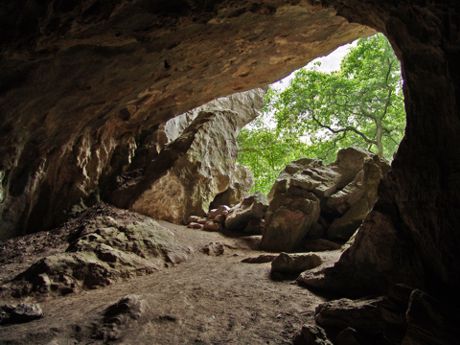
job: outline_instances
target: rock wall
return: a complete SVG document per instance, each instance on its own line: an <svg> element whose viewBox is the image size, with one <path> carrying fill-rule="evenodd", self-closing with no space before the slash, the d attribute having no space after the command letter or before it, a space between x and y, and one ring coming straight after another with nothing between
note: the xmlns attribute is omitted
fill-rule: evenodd
<svg viewBox="0 0 460 345"><path fill-rule="evenodd" d="M291 163L283 170L270 191L270 204L265 216L266 224L261 243L261 249L275 251L290 251L302 249L312 240L321 238L344 243L351 237L371 210L377 199L377 191L381 180L389 169L389 165L382 159L377 156L363 150L354 148L347 148L339 151L335 162L329 165L324 165L322 161L306 158L299 159Z"/></svg>
<svg viewBox="0 0 460 345"><path fill-rule="evenodd" d="M328 53L338 46L372 32L363 26L349 23L343 18L336 16L334 10L312 5L304 1L208 1L182 0L162 1L90 0L68 1L9 0L0 4L0 147L1 213L0 234L1 238L51 227L64 221L72 210L77 211L93 203L111 191L116 176L137 157L138 166L145 164L139 156L152 157L155 153L158 142L154 134L160 125L174 116L219 97L265 85L282 77L316 57Z"/></svg>
<svg viewBox="0 0 460 345"><path fill-rule="evenodd" d="M342 0L296 1L182 1L161 2L119 0L107 2L97 0L59 1L9 0L0 6L1 55L0 64L0 127L1 225L2 237L51 226L66 217L66 210L109 189L104 178L129 162L138 142L149 141L149 133L167 119L219 96L263 85L275 80L312 59L369 32L362 24L387 34L402 62L407 114L406 134L392 166L392 171L381 188L380 200L368 219L374 222L373 231L387 230L413 251L406 258L421 261L417 284L424 284L429 291L447 296L460 288L459 219L460 191L460 147L457 142L460 132L460 70L458 66L460 55L460 4L455 0L414 1ZM361 250L358 244L368 235L362 230L340 264L345 275L368 282L366 272L379 265L379 258L369 254L379 252L382 242L373 236ZM373 276L374 283L398 280L405 268L393 260L386 273ZM392 223L390 230L382 228Z"/></svg>
<svg viewBox="0 0 460 345"><path fill-rule="evenodd" d="M393 2L344 0L340 1L324 1L323 5L335 7L340 14L353 21L374 27L388 36L402 64L407 117L407 125L405 135L393 162L391 172L381 185L378 202L357 236L354 244L343 255L336 267L326 273L327 286L343 293L356 294L356 285L361 286L360 293L365 294L377 290L384 290L391 284L401 281L420 287L444 299L460 288L459 255L460 238L458 214L460 210L460 159L460 147L457 143L460 130L460 70L457 62L460 55L460 30L458 24L460 17L460 5L453 1L436 1L415 5L413 1Z"/></svg>

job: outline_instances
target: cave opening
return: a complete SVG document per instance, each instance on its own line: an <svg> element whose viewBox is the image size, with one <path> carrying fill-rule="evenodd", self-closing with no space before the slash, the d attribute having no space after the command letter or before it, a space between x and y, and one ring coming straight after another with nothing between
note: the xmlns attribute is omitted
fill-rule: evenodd
<svg viewBox="0 0 460 345"><path fill-rule="evenodd" d="M294 343L375 344L458 344L458 290L460 286L459 171L459 4L455 1L377 1L335 0L313 1L207 1L205 7L189 1L181 8L163 11L142 1L118 1L102 6L100 1L72 2L71 6L24 1L1 7L2 29L0 110L0 184L1 238L11 238L0 244L1 286L0 324L29 322L0 328L0 340L11 344L124 341L135 343L177 344L182 343L290 343L295 335ZM377 202L335 264L323 267L333 254L295 256L293 245L305 236L304 228L314 235L330 224L308 223L311 214L321 216L321 199L305 188L322 169L334 179L336 171L323 164L306 169L312 162L306 158L288 166L275 190L275 203L253 198L236 203L232 215L269 214L264 225L272 234L255 257L252 236L244 240L221 236L219 231L200 232L158 219L184 224L194 215L201 222L222 223L225 211L225 225L259 233L262 224L231 216L228 209L207 212L217 196L240 200L244 169L235 174L225 157L236 157L235 133L246 120L235 121L238 109L204 109L177 137L164 129L167 121L183 112L222 95L265 85L335 47L373 31L385 32L403 66L407 119L405 133L389 171L379 184ZM359 150L340 150L337 164L349 178L357 175L353 163L367 161L361 176L371 178L383 173L377 159L366 160ZM291 280L274 282L267 274L274 265L285 273L297 275L296 283L310 289L299 289ZM224 143L225 150L201 160L202 154ZM339 299L327 301L309 290L322 292ZM83 211L69 220L70 211L81 204ZM341 200L341 196L325 202L329 208ZM329 223L337 213L329 213L323 217ZM138 157L154 152L155 160ZM100 197L106 202L90 207ZM325 188L316 193L328 194L331 189Z"/></svg>

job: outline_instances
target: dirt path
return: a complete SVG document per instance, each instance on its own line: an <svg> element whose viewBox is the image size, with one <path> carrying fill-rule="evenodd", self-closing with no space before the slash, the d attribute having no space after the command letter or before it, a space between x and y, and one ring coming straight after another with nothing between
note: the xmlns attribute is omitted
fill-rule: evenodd
<svg viewBox="0 0 460 345"><path fill-rule="evenodd" d="M316 306L322 299L291 281L272 281L269 277L270 264L249 264L240 262L244 258L261 254L251 248L258 238L231 239L220 234L192 230L166 223L161 223L173 231L179 240L196 250L190 260L177 266L146 276L139 277L104 288L62 297L50 298L41 302L45 315L43 319L25 324L0 327L0 344L47 344L51 345L72 344L99 344L100 342L88 337L91 322L108 306L127 294L138 294L147 304L147 309L141 320L132 324L122 339L115 343L126 344L291 344L293 337L305 321L312 318ZM226 245L224 254L220 256L210 256L200 253L197 249L210 242L219 242ZM331 253L323 255L330 258Z"/></svg>

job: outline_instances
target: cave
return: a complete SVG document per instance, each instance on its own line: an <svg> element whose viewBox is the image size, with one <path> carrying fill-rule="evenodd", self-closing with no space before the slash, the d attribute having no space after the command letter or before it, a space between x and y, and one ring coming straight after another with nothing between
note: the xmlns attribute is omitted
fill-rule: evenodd
<svg viewBox="0 0 460 345"><path fill-rule="evenodd" d="M460 132L459 104L460 96L460 5L455 1L357 1L353 0L265 1L133 1L115 0L50 1L22 0L0 4L1 49L0 70L0 239L21 239L14 244L25 254L8 262L8 245L3 244L3 265L20 264L23 270L30 263L27 254L34 245L33 234L46 237L47 231L60 226L75 214L102 201L118 207L116 211L97 208L89 211L94 217L103 214L105 228L118 229L128 238L136 238L151 220L137 214L136 223L113 224L113 219L126 217L126 209L142 211L142 203L135 206L135 200L151 201L155 194L144 193L191 144L193 132L161 152L156 149L164 144L161 129L168 120L219 97L264 86L284 76L315 58L357 38L381 31L387 36L402 65L407 124L403 140L391 165L391 169L379 186L378 200L356 235L353 243L333 267L303 275L303 286L338 297L358 298L386 295L405 300L405 334L396 340L405 344L456 344L455 325L457 310L456 293L460 287L459 254L460 236L458 232L460 148L457 142ZM105 309L98 332L90 334L102 341L117 339L113 326L128 318L135 320L146 307L132 295ZM50 342L57 335L24 325L0 327L0 338L15 344L25 343L35 335L36 344ZM69 251L75 254L69 265L83 258L77 251L92 245L94 236L75 226L84 241L70 241ZM341 334L328 333L337 344L363 344L353 330L340 323ZM166 244L160 248L169 264L180 263L189 250L180 246L176 253ZM313 333L322 338L322 332L303 327L297 342L309 344ZM69 308L67 297L50 300L47 311L56 312L64 303ZM319 310L319 325L338 306L331 304ZM135 183L120 187L120 174L130 171ZM113 252L100 251L107 260L129 260L129 253L113 259ZM178 321L168 313L157 316L161 322L169 325ZM45 260L25 272L46 269L51 263ZM95 272L85 283L88 289L100 278ZM297 290L287 290L283 296L303 297ZM75 339L86 336L73 325ZM205 126L208 118L195 122L196 129ZM90 298L95 302L104 294L103 289ZM41 239L50 244L42 250L53 249L53 241ZM145 266L143 272L154 272L156 267ZM218 252L223 248L210 246L208 252ZM163 280L175 279L166 273ZM130 309L129 315L118 312Z"/></svg>

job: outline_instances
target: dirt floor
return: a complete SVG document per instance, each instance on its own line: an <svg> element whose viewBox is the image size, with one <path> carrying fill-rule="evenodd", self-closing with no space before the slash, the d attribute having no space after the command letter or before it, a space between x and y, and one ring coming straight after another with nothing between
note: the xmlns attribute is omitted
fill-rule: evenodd
<svg viewBox="0 0 460 345"><path fill-rule="evenodd" d="M269 278L270 263L258 264L241 263L243 259L263 254L255 249L260 238L256 236L243 238L232 238L219 233L210 233L161 222L174 232L179 242L186 244L194 250L188 261L146 276L141 276L106 287L61 297L48 297L40 302L44 312L44 318L23 324L0 326L0 344L46 344L50 345L85 344L101 344L102 340L93 339L90 334L103 310L127 294L136 294L145 302L147 307L139 320L132 322L124 332L122 338L111 343L118 344L292 344L292 339L305 321L312 319L315 308L324 299L290 281L274 281ZM53 250L48 247L29 253L25 242L41 242L34 239L38 236L47 236L42 233L23 240L23 263L3 257L0 281L6 281L18 273L31 262ZM201 253L198 249L211 242L218 242L224 245L224 253L219 256L211 256ZM339 252L324 252L320 254L328 265L339 256ZM60 237L53 238L56 247L60 247Z"/></svg>

